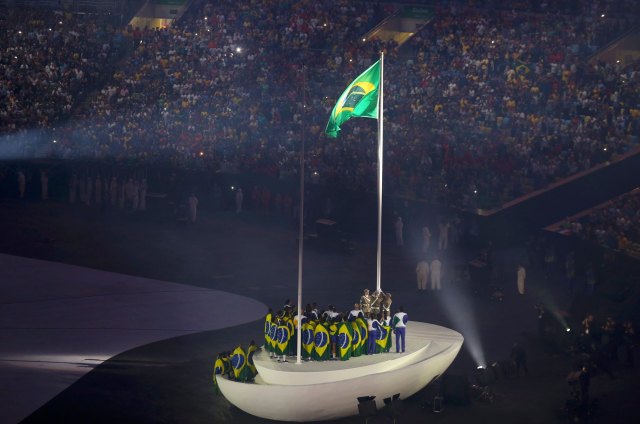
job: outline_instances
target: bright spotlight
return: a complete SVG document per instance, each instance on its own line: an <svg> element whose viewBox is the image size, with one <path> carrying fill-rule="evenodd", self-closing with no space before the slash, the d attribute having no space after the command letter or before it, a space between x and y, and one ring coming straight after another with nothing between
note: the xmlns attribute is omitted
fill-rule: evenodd
<svg viewBox="0 0 640 424"><path fill-rule="evenodd" d="M477 368L477 369L481 370L479 369L484 369L486 368L482 365L478 365Z"/></svg>
<svg viewBox="0 0 640 424"><path fill-rule="evenodd" d="M474 309L471 300L467 294L461 292L455 285L451 285L448 290L442 292L440 298L444 311L453 325L452 328L461 333L464 337L464 342L463 346L468 352L470 356L479 369L486 368L487 361L486 361L478 327L478 320L474 313Z"/></svg>
<svg viewBox="0 0 640 424"><path fill-rule="evenodd" d="M366 38L362 38L362 41L365 42L366 40Z"/></svg>
<svg viewBox="0 0 640 424"><path fill-rule="evenodd" d="M241 47L236 47L236 51L237 53L241 53L242 50Z"/></svg>
<svg viewBox="0 0 640 424"><path fill-rule="evenodd" d="M233 186L230 187L232 191L233 190L236 188Z"/></svg>
<svg viewBox="0 0 640 424"><path fill-rule="evenodd" d="M54 139L54 140L51 141L55 144L56 142L57 144L57 140Z"/></svg>
<svg viewBox="0 0 640 424"><path fill-rule="evenodd" d="M566 332L570 332L572 330L570 328L566 328Z"/></svg>

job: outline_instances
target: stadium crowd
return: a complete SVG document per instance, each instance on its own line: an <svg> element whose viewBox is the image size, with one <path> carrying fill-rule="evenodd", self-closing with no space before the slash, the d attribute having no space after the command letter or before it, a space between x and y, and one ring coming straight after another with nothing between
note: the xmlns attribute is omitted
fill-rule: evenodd
<svg viewBox="0 0 640 424"><path fill-rule="evenodd" d="M47 152L65 158L103 158L151 163L167 161L181 167L203 167L224 172L249 172L283 180L298 173L297 147L303 128L308 142L307 168L310 181L336 187L373 190L376 176L376 128L373 120L351 120L337 140L327 139L322 132L333 103L345 86L385 50L385 183L390 193L410 195L471 210L493 207L629 151L639 142L640 118L638 64L622 70L616 65L586 61L589 55L638 22L635 2L573 2L564 9L543 4L537 11L522 11L453 3L434 7L434 18L403 47L360 37L394 9L371 2L329 1L325 2L256 0L249 3L197 1L171 29L129 30L136 48L99 93L75 109L69 124L46 132Z"/></svg>
<svg viewBox="0 0 640 424"><path fill-rule="evenodd" d="M52 128L60 120L70 117L74 108L82 97L103 76L104 68L123 53L123 36L107 19L98 16L36 10L10 9L0 16L1 33L0 42L0 101L4 106L0 111L0 134L36 128Z"/></svg>
<svg viewBox="0 0 640 424"><path fill-rule="evenodd" d="M582 239L593 242L611 249L623 251L633 255L640 256L640 190L634 191L618 198L604 206L593 211L580 219L563 224L561 231L569 232Z"/></svg>

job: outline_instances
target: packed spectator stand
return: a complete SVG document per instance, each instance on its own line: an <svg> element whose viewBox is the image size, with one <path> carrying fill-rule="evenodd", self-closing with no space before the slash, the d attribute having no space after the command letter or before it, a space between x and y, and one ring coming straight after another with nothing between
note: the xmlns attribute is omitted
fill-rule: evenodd
<svg viewBox="0 0 640 424"><path fill-rule="evenodd" d="M169 163L179 167L198 167L225 172L248 172L282 180L297 175L299 142L303 129L308 145L307 167L310 183L374 191L376 174L376 128L373 120L353 120L336 140L329 140L322 134L327 116L341 90L383 50L387 52L385 67L385 182L388 194L421 198L469 210L492 208L636 148L640 124L638 63L622 70L616 65L587 61L592 53L638 23L637 2L572 2L564 8L546 4L530 10L527 2L518 2L503 10L500 5L468 6L462 2L434 6L434 19L403 46L360 38L395 8L375 3L334 0L325 2L257 0L249 3L196 1L181 20L168 29L108 29L97 37L87 36L97 24L74 23L80 17L66 17L79 37L62 32L64 57L90 57L63 72L42 75L39 84L53 85L49 104L62 95L65 101L46 106L33 88L23 92L30 103L3 119L0 131L18 144L16 155L33 154L73 159L132 160L139 164ZM97 80L104 64L113 62L113 44L123 33L134 49L97 93L81 102L88 79ZM17 43L15 25L33 20L41 12L22 12L13 19L12 34L3 36L3 43ZM5 84L16 84L12 73L21 66L9 61ZM90 40L81 46L89 51L74 51L74 39ZM18 129L43 128L38 134ZM54 123L73 114L63 126Z"/></svg>
<svg viewBox="0 0 640 424"><path fill-rule="evenodd" d="M571 235L607 248L623 252L636 257L640 259L640 190L636 189L602 206L579 218L564 222L558 229L562 234Z"/></svg>
<svg viewBox="0 0 640 424"><path fill-rule="evenodd" d="M82 98L103 76L104 68L123 54L123 37L110 20L98 16L74 14L58 11L9 9L0 18L3 33L0 42L0 101L4 106L0 112L0 134L8 134L36 128L51 129L61 120L69 117Z"/></svg>

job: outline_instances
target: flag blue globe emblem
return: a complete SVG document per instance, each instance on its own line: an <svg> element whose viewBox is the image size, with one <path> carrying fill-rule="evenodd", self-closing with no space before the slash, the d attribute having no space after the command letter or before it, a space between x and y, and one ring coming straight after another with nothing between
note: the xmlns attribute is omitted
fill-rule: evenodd
<svg viewBox="0 0 640 424"><path fill-rule="evenodd" d="M386 339L388 332L386 328L382 326L381 325L378 329L377 340L382 340Z"/></svg>
<svg viewBox="0 0 640 424"><path fill-rule="evenodd" d="M279 343L286 343L289 338L289 329L286 327L277 330L280 332L277 340L278 340Z"/></svg>
<svg viewBox="0 0 640 424"><path fill-rule="evenodd" d="M276 339L277 326L275 323L271 323L271 325L269 331L269 335L272 339Z"/></svg>
<svg viewBox="0 0 640 424"><path fill-rule="evenodd" d="M343 349L345 349L349 347L349 340L346 333L340 333L338 338L339 346Z"/></svg>
<svg viewBox="0 0 640 424"><path fill-rule="evenodd" d="M245 362L245 359L243 355L239 354L234 354L231 359L231 363L234 369L241 369Z"/></svg>
<svg viewBox="0 0 640 424"><path fill-rule="evenodd" d="M352 344L357 345L360 341L360 335L358 331L354 331L353 333L353 337Z"/></svg>
<svg viewBox="0 0 640 424"><path fill-rule="evenodd" d="M281 343L283 339L283 330L284 330L281 326L279 329L278 327L275 333L275 339L276 341Z"/></svg>
<svg viewBox="0 0 640 424"><path fill-rule="evenodd" d="M315 334L315 345L318 347L322 347L326 345L327 343L327 334L323 332L319 332Z"/></svg>
<svg viewBox="0 0 640 424"><path fill-rule="evenodd" d="M307 345L312 343L314 338L313 330L309 329L307 329L303 331L302 336L302 343Z"/></svg>

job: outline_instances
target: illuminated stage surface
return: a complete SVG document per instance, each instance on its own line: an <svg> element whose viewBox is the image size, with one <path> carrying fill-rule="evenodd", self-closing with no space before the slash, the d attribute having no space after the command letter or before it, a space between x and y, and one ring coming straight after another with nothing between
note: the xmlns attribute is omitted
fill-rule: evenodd
<svg viewBox="0 0 640 424"><path fill-rule="evenodd" d="M268 352L262 350L254 355L254 362L259 373L254 384L230 381L223 377L219 379L219 387L226 398L237 407L252 415L275 420L288 421L314 421L334 419L358 414L358 397L374 396L378 408L384 406L383 400L399 393L401 399L409 397L424 387L448 368L458 354L463 342L462 335L445 327L419 322L410 322L407 329L406 354L395 353L395 346L388 353L352 358L346 361L305 362L297 365L294 358L287 363L280 363L268 357ZM295 399L308 399L304 402L294 402Z"/></svg>
<svg viewBox="0 0 640 424"><path fill-rule="evenodd" d="M80 267L0 254L0 395L0 423L15 423L20 421L102 362L124 351L156 341L199 332L219 329L254 321L263 317L266 312L266 306L255 300L225 292L101 271Z"/></svg>

